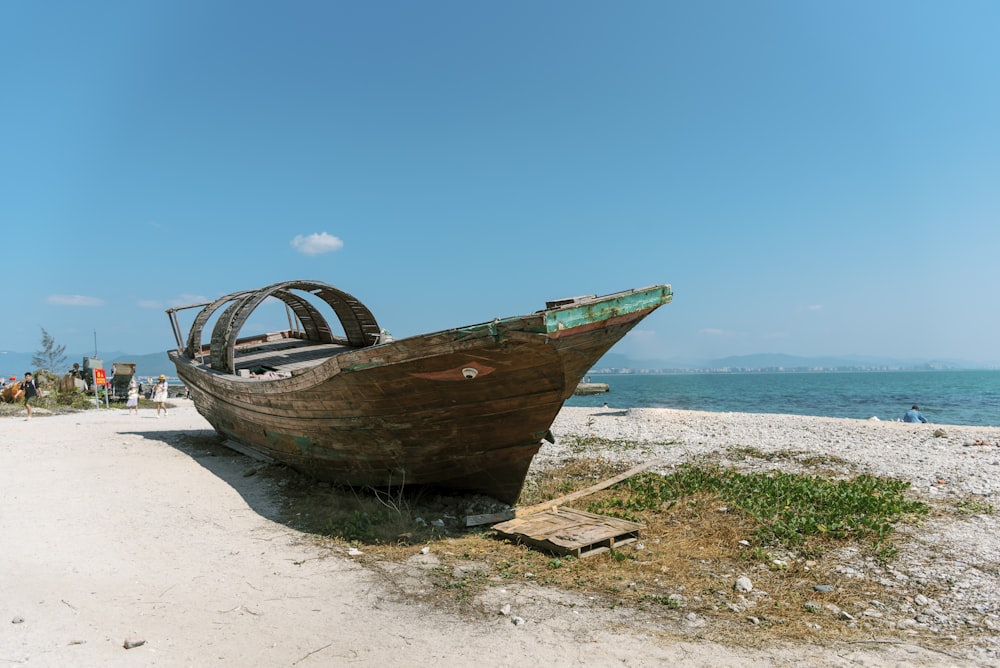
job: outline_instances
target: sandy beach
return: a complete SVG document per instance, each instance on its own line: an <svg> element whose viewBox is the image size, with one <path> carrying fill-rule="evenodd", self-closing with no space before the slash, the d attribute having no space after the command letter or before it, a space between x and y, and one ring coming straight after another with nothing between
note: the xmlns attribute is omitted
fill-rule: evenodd
<svg viewBox="0 0 1000 668"><path fill-rule="evenodd" d="M189 402L178 400L165 419L144 408L137 417L117 409L0 420L0 666L376 666L396 664L518 666L530 661L549 666L653 666L677 663L687 666L942 666L994 665L999 656L995 642L945 651L908 641L742 648L695 640L668 641L642 624L629 625L629 610L594 605L584 597L546 589L531 582L492 587L480 598L481 615L462 615L409 601L345 552L325 549L282 521L280 491L264 476L248 475L258 464L242 455L212 446L214 433ZM571 434L631 439L643 444L625 453L604 453L641 461L655 455L669 464L736 445L834 452L858 470L905 476L926 496L971 495L995 500L1000 476L1000 430L964 427L909 425L849 420L656 410L623 411L565 408L553 428L558 444L544 446L533 467L533 475L573 455L565 444ZM930 522L912 537L912 552L902 555L899 572L926 569L923 577L954 577L956 599L934 602L950 620L1000 628L1000 584L996 517L985 514L945 523ZM952 557L929 560L920 550L945 543ZM419 564L401 568L400 577L419 577ZM509 604L522 624L499 612Z"/></svg>

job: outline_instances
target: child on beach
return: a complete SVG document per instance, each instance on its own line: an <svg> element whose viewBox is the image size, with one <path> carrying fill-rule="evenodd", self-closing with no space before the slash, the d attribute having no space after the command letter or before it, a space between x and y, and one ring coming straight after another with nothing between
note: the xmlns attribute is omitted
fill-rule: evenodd
<svg viewBox="0 0 1000 668"><path fill-rule="evenodd" d="M134 380L129 385L128 389L126 406L128 410L129 414L133 414L138 415L138 406L139 390L137 385Z"/></svg>
<svg viewBox="0 0 1000 668"><path fill-rule="evenodd" d="M158 379L158 382L154 385L152 398L156 405L158 419L162 409L163 416L167 416L167 410L165 404L168 392L168 384L165 375L161 374Z"/></svg>
<svg viewBox="0 0 1000 668"><path fill-rule="evenodd" d="M32 414L32 403L38 395L38 391L31 373L26 371L23 381L21 383L21 389L24 393L23 398L25 408L27 412L27 419L31 420Z"/></svg>

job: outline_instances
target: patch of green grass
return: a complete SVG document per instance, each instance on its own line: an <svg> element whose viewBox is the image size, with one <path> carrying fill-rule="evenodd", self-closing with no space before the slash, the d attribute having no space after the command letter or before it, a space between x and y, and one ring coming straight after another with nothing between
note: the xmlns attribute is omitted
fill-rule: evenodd
<svg viewBox="0 0 1000 668"><path fill-rule="evenodd" d="M848 480L830 480L818 477L778 472L745 474L730 469L685 465L668 476L646 473L622 482L616 488L627 490L627 494L615 495L589 504L588 511L610 514L638 522L639 513L658 510L685 498L708 494L727 506L730 512L739 512L755 523L754 536L760 544L801 549L811 537L867 540L884 555L891 551L889 539L894 523L904 516L925 515L931 510L927 504L905 498L910 483L865 475Z"/></svg>
<svg viewBox="0 0 1000 668"><path fill-rule="evenodd" d="M824 466L847 463L844 459L829 455L818 454L805 450L793 450L787 449L783 450L765 451L753 446L733 446L726 448L726 457L734 461L745 461L749 459L755 459L768 462L785 461L794 461L803 466L811 467Z"/></svg>
<svg viewBox="0 0 1000 668"><path fill-rule="evenodd" d="M967 515L992 515L996 512L994 506L988 502L973 498L965 498L955 502L955 508L960 514Z"/></svg>
<svg viewBox="0 0 1000 668"><path fill-rule="evenodd" d="M731 446L726 449L726 453L730 459L737 460L743 460L752 458L770 461L776 459L775 453L766 453L759 448L751 446ZM787 458L786 454L783 458Z"/></svg>

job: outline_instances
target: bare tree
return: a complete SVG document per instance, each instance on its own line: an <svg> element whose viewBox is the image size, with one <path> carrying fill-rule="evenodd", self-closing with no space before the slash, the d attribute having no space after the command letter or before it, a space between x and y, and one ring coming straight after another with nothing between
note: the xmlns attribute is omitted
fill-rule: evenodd
<svg viewBox="0 0 1000 668"><path fill-rule="evenodd" d="M58 376L59 370L65 367L67 362L66 358L64 354L65 349L65 345L57 346L55 341L51 335L44 328L41 328L42 334L42 349L36 352L31 361L32 365L37 369L44 369Z"/></svg>

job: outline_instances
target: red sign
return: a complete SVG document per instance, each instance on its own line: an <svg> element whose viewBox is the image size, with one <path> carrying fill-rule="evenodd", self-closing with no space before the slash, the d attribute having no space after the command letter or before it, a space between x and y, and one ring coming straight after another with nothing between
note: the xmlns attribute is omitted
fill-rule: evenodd
<svg viewBox="0 0 1000 668"><path fill-rule="evenodd" d="M105 369L94 369L95 381L95 385L99 386L103 386L107 385L106 374Z"/></svg>

